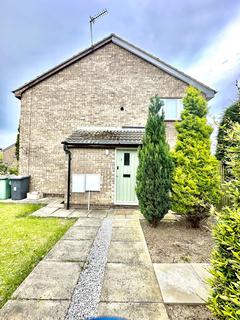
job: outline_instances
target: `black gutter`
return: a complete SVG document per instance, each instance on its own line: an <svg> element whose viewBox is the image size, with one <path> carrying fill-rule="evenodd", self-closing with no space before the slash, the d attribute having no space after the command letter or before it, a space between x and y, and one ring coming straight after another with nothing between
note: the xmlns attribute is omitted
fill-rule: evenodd
<svg viewBox="0 0 240 320"><path fill-rule="evenodd" d="M141 143L143 142L139 143L125 143L127 144L122 143L104 144L98 144L84 143L79 143L61 142L66 145L67 145L69 149L80 148L102 148L111 149L120 147L124 148L123 147L127 148L128 147L137 147L143 144Z"/></svg>
<svg viewBox="0 0 240 320"><path fill-rule="evenodd" d="M65 152L68 156L68 173L67 190L67 210L69 210L70 206L70 194L71 178L71 164L72 156L70 151L67 145L65 143L64 145L64 150Z"/></svg>

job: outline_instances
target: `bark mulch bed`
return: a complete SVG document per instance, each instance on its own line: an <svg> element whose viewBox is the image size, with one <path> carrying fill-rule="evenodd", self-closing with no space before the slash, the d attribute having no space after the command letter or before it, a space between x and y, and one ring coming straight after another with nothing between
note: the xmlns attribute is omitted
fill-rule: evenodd
<svg viewBox="0 0 240 320"><path fill-rule="evenodd" d="M210 255L213 247L213 243L211 235L211 228L212 222L208 222L198 229L194 229L187 227L185 221L164 222L162 220L156 228L152 228L146 220L142 220L141 223L151 257L153 263L182 263L186 262L191 263L205 263L210 262Z"/></svg>
<svg viewBox="0 0 240 320"><path fill-rule="evenodd" d="M168 315L170 320L215 320L207 306L201 305L166 305Z"/></svg>

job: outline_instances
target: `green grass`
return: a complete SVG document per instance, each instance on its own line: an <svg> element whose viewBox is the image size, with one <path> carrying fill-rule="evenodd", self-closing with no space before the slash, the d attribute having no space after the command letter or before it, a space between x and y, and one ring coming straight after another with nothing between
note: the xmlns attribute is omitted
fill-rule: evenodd
<svg viewBox="0 0 240 320"><path fill-rule="evenodd" d="M44 218L30 217L27 215L40 208L40 205L28 204L0 204L0 309L9 298L13 292L31 271L34 267L46 254L57 241L76 220L70 220L55 218Z"/></svg>

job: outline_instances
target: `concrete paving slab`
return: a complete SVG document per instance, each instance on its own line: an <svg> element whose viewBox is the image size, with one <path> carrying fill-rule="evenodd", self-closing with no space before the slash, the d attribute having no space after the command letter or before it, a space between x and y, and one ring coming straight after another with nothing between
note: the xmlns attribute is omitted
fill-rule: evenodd
<svg viewBox="0 0 240 320"><path fill-rule="evenodd" d="M143 265L147 266L151 264L151 260L146 248L145 244L142 242L124 242L112 241L110 245L109 253L108 258L108 262L113 263L122 263L132 265Z"/></svg>
<svg viewBox="0 0 240 320"><path fill-rule="evenodd" d="M46 207L48 206L44 207L43 207L31 214L31 216L46 217L51 216L54 212L58 210L58 208L50 207Z"/></svg>
<svg viewBox="0 0 240 320"><path fill-rule="evenodd" d="M112 237L112 241L143 241L144 239L144 237L139 226L133 226L131 227L115 227L113 228Z"/></svg>
<svg viewBox="0 0 240 320"><path fill-rule="evenodd" d="M55 210L51 216L54 217L65 218L69 217L70 214L73 213L74 209L69 209L69 210L61 208L62 209L58 209L56 212Z"/></svg>
<svg viewBox="0 0 240 320"><path fill-rule="evenodd" d="M80 227L71 227L62 238L64 240L93 240L96 236L97 232L99 228L97 227L84 227L78 226Z"/></svg>
<svg viewBox="0 0 240 320"><path fill-rule="evenodd" d="M98 316L114 316L123 317L129 320L137 320L135 319L147 320L151 319L158 320L167 320L169 319L165 308L163 303L100 303L98 309Z"/></svg>
<svg viewBox="0 0 240 320"><path fill-rule="evenodd" d="M107 216L107 218L109 218L113 220L118 219L126 219L126 218L125 214L120 214L116 215L114 212L110 212Z"/></svg>
<svg viewBox="0 0 240 320"><path fill-rule="evenodd" d="M74 225L74 227L79 226L89 227L93 226L100 227L100 224L101 226L103 220L102 219L88 218L81 218L79 219L78 219Z"/></svg>
<svg viewBox="0 0 240 320"><path fill-rule="evenodd" d="M139 224L138 220L134 219L114 219L112 222L112 226L115 227L125 227L123 228L130 227L134 227L139 226Z"/></svg>
<svg viewBox="0 0 240 320"><path fill-rule="evenodd" d="M135 209L126 209L125 214L127 219L129 217L130 218L132 216L137 216L138 217L140 213L140 211Z"/></svg>
<svg viewBox="0 0 240 320"><path fill-rule="evenodd" d="M210 264L206 263L191 263L191 265L196 273L197 273L198 277L202 280L202 282L206 284L206 286L208 286L206 282L206 279L210 278L211 276L208 270L209 270Z"/></svg>
<svg viewBox="0 0 240 320"><path fill-rule="evenodd" d="M66 300L9 300L6 304L0 311L0 319L7 320L55 320L64 319L68 309L70 301Z"/></svg>
<svg viewBox="0 0 240 320"><path fill-rule="evenodd" d="M117 208L119 209L113 209L114 214L117 215L123 215L127 216L136 215L139 213L139 210L135 209L127 208L121 208L123 209Z"/></svg>
<svg viewBox="0 0 240 320"><path fill-rule="evenodd" d="M50 199L47 205L47 207L63 208L64 208L64 202L63 204L64 199L63 198L59 198L53 199L54 198Z"/></svg>
<svg viewBox="0 0 240 320"><path fill-rule="evenodd" d="M196 274L191 264L181 264L154 264L154 267L161 291L163 297L164 303L172 304L204 304L208 297L208 290L204 283L200 279Z"/></svg>
<svg viewBox="0 0 240 320"><path fill-rule="evenodd" d="M69 216L69 218L74 218L87 217L89 213L89 211L87 210L74 210Z"/></svg>
<svg viewBox="0 0 240 320"><path fill-rule="evenodd" d="M61 300L70 299L75 286L82 268L80 263L68 262L59 262L41 261L36 267L30 274L23 282L14 293L13 296L14 299L54 299Z"/></svg>
<svg viewBox="0 0 240 320"><path fill-rule="evenodd" d="M62 261L80 261L85 262L87 258L88 254L93 242L92 240L60 240L48 254L45 259L47 260Z"/></svg>
<svg viewBox="0 0 240 320"><path fill-rule="evenodd" d="M109 211L110 210L91 210L89 214L88 215L89 218L104 218L108 215Z"/></svg>
<svg viewBox="0 0 240 320"><path fill-rule="evenodd" d="M152 266L147 267L139 266L131 266L123 264L113 263L108 263L105 272L105 277L100 302L105 302L161 302L162 298L160 292Z"/></svg>
<svg viewBox="0 0 240 320"><path fill-rule="evenodd" d="M138 220L139 219L139 215L137 214L129 214L131 215L126 214L125 217L126 219L131 220L133 219Z"/></svg>

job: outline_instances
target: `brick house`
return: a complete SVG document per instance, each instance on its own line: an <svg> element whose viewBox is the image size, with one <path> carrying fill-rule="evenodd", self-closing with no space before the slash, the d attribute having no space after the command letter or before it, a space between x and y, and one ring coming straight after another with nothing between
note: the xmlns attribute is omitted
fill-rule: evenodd
<svg viewBox="0 0 240 320"><path fill-rule="evenodd" d="M176 135L174 123L179 117L182 106L181 100L187 86L191 85L201 90L207 99L214 97L215 91L148 53L138 48L115 35L111 35L13 91L16 97L21 99L20 132L20 157L19 166L20 174L31 175L31 191L39 191L46 195L65 195L68 204L77 205L86 205L90 199L92 205L99 206L128 205L137 205L135 190L135 179L137 164L137 148L140 144L146 122L150 97L157 94L164 100L167 132L167 137L171 147L175 145Z"/></svg>
<svg viewBox="0 0 240 320"><path fill-rule="evenodd" d="M2 150L3 158L3 163L7 165L8 167L13 168L17 167L18 163L15 153L16 150L15 143L7 147Z"/></svg>

